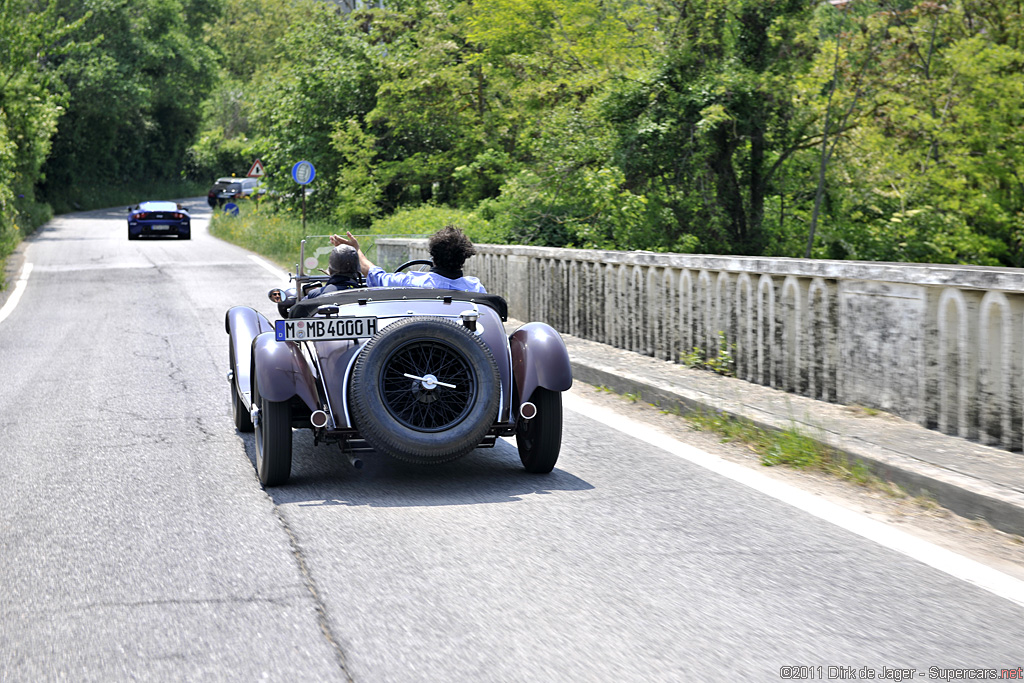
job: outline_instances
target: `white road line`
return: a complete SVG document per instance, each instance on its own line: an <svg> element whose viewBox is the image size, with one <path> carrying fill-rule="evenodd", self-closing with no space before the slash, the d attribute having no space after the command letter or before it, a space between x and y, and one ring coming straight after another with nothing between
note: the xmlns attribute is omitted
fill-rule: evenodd
<svg viewBox="0 0 1024 683"><path fill-rule="evenodd" d="M3 307L0 311L0 322L3 322L13 311L21 297L27 285L28 279L33 267L33 263L25 262L20 275L16 282L12 293Z"/></svg>
<svg viewBox="0 0 1024 683"><path fill-rule="evenodd" d="M562 396L566 408L729 479L735 481L881 545L1020 605L1024 607L1024 582L977 561L968 558L792 486L679 441L651 426L637 422L578 396L565 392Z"/></svg>
<svg viewBox="0 0 1024 683"><path fill-rule="evenodd" d="M264 259L258 256L250 254L249 258L258 264L279 279L283 278L287 279L287 273L276 266L268 262Z"/></svg>

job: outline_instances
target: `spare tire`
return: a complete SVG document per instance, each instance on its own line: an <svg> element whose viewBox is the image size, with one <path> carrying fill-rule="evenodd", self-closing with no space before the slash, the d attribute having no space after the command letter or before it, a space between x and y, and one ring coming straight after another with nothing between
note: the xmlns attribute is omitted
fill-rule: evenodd
<svg viewBox="0 0 1024 683"><path fill-rule="evenodd" d="M376 450L405 461L427 464L446 462L464 456L478 446L496 421L500 397L500 381L498 369L490 350L477 335L458 322L445 317L406 317L381 329L366 345L355 362L351 378L350 403L353 422L363 439Z"/></svg>

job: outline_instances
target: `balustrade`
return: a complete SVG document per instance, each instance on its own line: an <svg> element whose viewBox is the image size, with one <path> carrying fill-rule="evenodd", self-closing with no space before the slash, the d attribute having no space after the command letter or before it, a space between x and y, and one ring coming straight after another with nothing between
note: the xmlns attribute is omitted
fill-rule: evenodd
<svg viewBox="0 0 1024 683"><path fill-rule="evenodd" d="M506 297L513 319L544 321L565 333L677 363L697 348L707 357L716 357L723 342L733 358L733 372L738 378L817 399L884 410L940 431L1019 451L1024 444L1024 355L1019 342L1024 332L1024 271L1006 268L666 254L490 245L477 245L479 253L468 262L465 271L479 276L489 291ZM425 240L380 239L377 246L393 260L428 257Z"/></svg>

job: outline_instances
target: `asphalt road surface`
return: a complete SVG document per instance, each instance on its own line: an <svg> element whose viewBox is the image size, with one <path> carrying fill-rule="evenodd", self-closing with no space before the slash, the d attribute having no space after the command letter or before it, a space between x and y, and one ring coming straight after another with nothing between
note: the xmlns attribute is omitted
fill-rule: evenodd
<svg viewBox="0 0 1024 683"><path fill-rule="evenodd" d="M282 283L265 263L206 234L206 205L196 198L192 241L127 240L124 209L81 213L57 218L33 237L25 256L32 269L16 304L0 321L0 681L560 681L742 681L886 679L939 680L1024 666L1024 605L1019 581L995 575L983 580L888 541L710 465L715 458L637 430L634 424L575 399L567 401L562 457L551 476L527 475L510 441L444 466L422 468L367 457L366 469L354 471L335 446L313 446L308 431L297 432L291 484L264 492L253 474L254 441L234 431L230 414L224 312L233 304L251 305L276 318L265 292Z"/></svg>

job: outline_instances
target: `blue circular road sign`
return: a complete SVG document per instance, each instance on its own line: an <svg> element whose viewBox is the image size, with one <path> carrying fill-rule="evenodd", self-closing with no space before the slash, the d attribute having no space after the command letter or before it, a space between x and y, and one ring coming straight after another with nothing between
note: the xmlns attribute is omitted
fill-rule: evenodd
<svg viewBox="0 0 1024 683"><path fill-rule="evenodd" d="M234 202L230 202L225 204L223 208L224 212L229 214L236 217L239 213L239 208Z"/></svg>
<svg viewBox="0 0 1024 683"><path fill-rule="evenodd" d="M304 160L295 164L292 169L292 176L295 182L302 185L308 184L315 178L316 172L312 163Z"/></svg>

